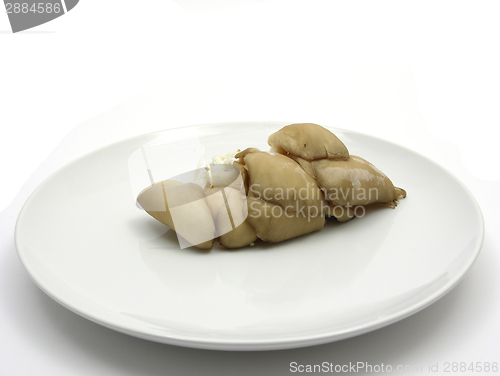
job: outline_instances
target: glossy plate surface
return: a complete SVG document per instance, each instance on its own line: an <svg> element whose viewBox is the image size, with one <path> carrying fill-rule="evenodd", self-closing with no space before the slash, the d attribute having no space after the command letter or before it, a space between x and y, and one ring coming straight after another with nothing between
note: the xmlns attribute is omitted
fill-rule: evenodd
<svg viewBox="0 0 500 376"><path fill-rule="evenodd" d="M252 146L268 151L267 136L288 123L266 122L248 122L202 125L139 136L105 147L74 161L52 175L36 189L21 211L16 228L16 245L21 261L37 285L56 301L84 317L115 330L152 341L199 348L234 350L258 350L292 348L335 341L377 329L406 317L431 304L453 288L473 263L481 247L484 226L480 209L469 191L451 174L430 160L414 152L383 140L345 130L330 128L347 146L352 154L364 157L386 173L395 185L406 189L409 195L394 209L371 210L363 217L341 224L331 219L322 231L275 245L261 243L236 251L226 251L217 246L209 253L179 248L175 233L136 207L135 196L148 175L140 162L139 153L149 152L150 163L158 164L149 168L156 182L196 168L201 149L207 158Z"/></svg>

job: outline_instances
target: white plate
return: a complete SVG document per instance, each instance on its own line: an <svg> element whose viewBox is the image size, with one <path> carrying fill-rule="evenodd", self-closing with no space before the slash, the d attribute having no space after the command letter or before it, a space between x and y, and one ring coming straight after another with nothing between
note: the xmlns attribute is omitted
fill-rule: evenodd
<svg viewBox="0 0 500 376"><path fill-rule="evenodd" d="M88 319L121 332L153 341L198 348L234 350L259 350L293 348L340 340L379 328L411 315L439 299L456 285L477 257L482 243L484 226L479 206L464 185L447 171L422 155L383 140L345 130L332 129L348 147L351 153L368 159L388 175L395 185L406 189L409 195L394 209L375 210L342 225L330 220L322 231L275 245L261 244L232 252L215 248L209 253L179 248L175 234L136 207L134 198L142 177L134 160L143 145L163 145L165 166L155 169L158 181L195 168L196 144L201 142L208 157L252 146L267 150L267 136L287 123L249 122L205 125L177 129L135 137L95 151L69 164L52 175L34 191L20 213L16 229L16 245L21 261L37 285L57 302Z"/></svg>

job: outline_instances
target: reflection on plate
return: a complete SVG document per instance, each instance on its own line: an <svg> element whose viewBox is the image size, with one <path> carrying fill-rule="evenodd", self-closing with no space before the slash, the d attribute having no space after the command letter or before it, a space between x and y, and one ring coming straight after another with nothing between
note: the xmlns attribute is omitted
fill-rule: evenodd
<svg viewBox="0 0 500 376"><path fill-rule="evenodd" d="M331 219L322 231L274 245L261 243L236 251L226 251L216 246L209 254L192 248L180 249L174 232L141 211L135 204L136 195L151 178L134 158L141 147L157 145L163 164L148 167L154 180L159 181L196 168L202 151L207 158L250 146L267 150L266 137L288 123L266 122L248 122L202 125L139 136L103 148L74 161L51 176L32 194L21 211L16 228L16 244L21 261L37 285L57 302L85 317L112 329L152 341L199 348L234 350L258 350L292 348L340 340L373 330L407 317L434 302L454 287L478 256L483 236L483 221L478 205L465 187L451 174L425 157L389 142L346 130L332 129L354 154L364 156L407 190L408 198L400 202L397 210L370 210L364 217L340 224Z"/></svg>

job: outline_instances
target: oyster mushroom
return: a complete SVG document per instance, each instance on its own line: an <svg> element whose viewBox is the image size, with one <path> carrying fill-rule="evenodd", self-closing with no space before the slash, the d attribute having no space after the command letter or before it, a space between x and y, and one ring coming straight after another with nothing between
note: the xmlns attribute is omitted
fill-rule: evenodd
<svg viewBox="0 0 500 376"><path fill-rule="evenodd" d="M310 217L303 212L296 213L294 212L287 212L279 205L271 203L255 197L247 197L248 213L247 221L255 230L258 238L273 243L279 242L320 230L324 227L325 220L324 216Z"/></svg>
<svg viewBox="0 0 500 376"><path fill-rule="evenodd" d="M223 188L205 187L205 200L212 214L214 221L220 209L225 206L224 194L228 195L227 194L228 188ZM223 195L222 190L225 190Z"/></svg>
<svg viewBox="0 0 500 376"><path fill-rule="evenodd" d="M249 180L248 171L246 167L240 163L236 161L234 161L233 164L233 166L239 169L240 171L243 183L243 184L246 194L248 194L249 182Z"/></svg>
<svg viewBox="0 0 500 376"><path fill-rule="evenodd" d="M248 215L246 220L256 232L257 237L263 240L271 242L279 242L319 230L324 227L324 211L328 206L323 193L318 187L315 180L302 169L299 164L287 157L279 154L272 155L254 148L249 148L237 154L238 164L245 169L248 179L248 195L247 199Z"/></svg>
<svg viewBox="0 0 500 376"><path fill-rule="evenodd" d="M272 150L281 154L291 154L302 158L309 161L326 158L345 159L349 158L349 152L345 145L330 131L316 124L310 123L300 123L286 126L269 136L268 143L271 146Z"/></svg>
<svg viewBox="0 0 500 376"><path fill-rule="evenodd" d="M227 204L220 208L215 219L215 222L218 234L220 234L219 241L225 248L239 248L249 245L257 240L257 235L255 229L246 221L248 212L246 198L238 190L230 188L225 188L225 193Z"/></svg>
<svg viewBox="0 0 500 376"><path fill-rule="evenodd" d="M311 177L315 178L315 174L311 162L304 159L298 156L291 154L286 154L286 156L292 159L300 165L304 171L310 175Z"/></svg>
<svg viewBox="0 0 500 376"><path fill-rule="evenodd" d="M374 203L388 203L395 207L398 199L406 197L406 193L403 189L395 187L390 179L381 171L372 164L361 157L355 156L350 156L349 160L338 160L324 159L312 162L311 164L319 186L325 190L327 199L336 205L343 206L349 206L368 205Z"/></svg>
<svg viewBox="0 0 500 376"><path fill-rule="evenodd" d="M175 230L190 243L205 249L211 248L216 237L225 248L238 248L253 243L257 238L275 243L320 230L324 227L325 217L335 217L340 223L355 217L356 207L379 203L395 207L398 199L406 197L406 191L394 186L390 179L372 164L360 157L350 155L344 144L330 131L315 124L305 123L288 125L270 136L268 142L271 147L271 154L252 148L218 157L212 166L201 171L195 184L166 181L154 184L140 193L137 200L150 215Z"/></svg>
<svg viewBox="0 0 500 376"><path fill-rule="evenodd" d="M205 191L207 204L211 210L216 227L216 237L218 235L220 244L227 248L239 248L253 243L257 238L255 231L246 221L247 211L246 199L245 178L242 174L242 170L247 171L243 166L236 166L238 165L235 161L233 165L211 164L211 178L212 184L206 186Z"/></svg>
<svg viewBox="0 0 500 376"><path fill-rule="evenodd" d="M270 203L280 205L287 211L301 211L306 210L312 217L321 216L327 204L324 197L324 193L319 189L314 179L302 169L298 163L287 157L280 154L271 154L251 148L244 151L236 155L248 171L249 187L248 195L251 197L260 198Z"/></svg>
<svg viewBox="0 0 500 376"><path fill-rule="evenodd" d="M175 181L166 180L154 184L140 192L137 198L138 202L145 211L154 218L173 229L175 231L190 244L202 249L208 249L212 248L216 232L215 225L211 211L205 200L205 194L203 190L200 186L193 183L182 183Z"/></svg>
<svg viewBox="0 0 500 376"><path fill-rule="evenodd" d="M354 217L354 210L353 206L366 205L373 203L385 203L395 207L398 199L407 196L403 189L394 187L390 179L373 165L360 157L350 156L344 144L332 133L319 125L306 123L307 124L292 124L281 129L270 136L268 140L271 150L285 155L299 164L306 173L315 179L320 189L324 191L331 208L325 211L326 216L336 217L339 222L344 222Z"/></svg>

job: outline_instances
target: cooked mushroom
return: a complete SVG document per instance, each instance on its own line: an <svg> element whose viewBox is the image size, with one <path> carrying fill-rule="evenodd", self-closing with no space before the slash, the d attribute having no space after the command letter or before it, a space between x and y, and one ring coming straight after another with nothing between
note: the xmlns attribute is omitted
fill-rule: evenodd
<svg viewBox="0 0 500 376"><path fill-rule="evenodd" d="M345 145L330 131L316 124L310 123L303 123L299 124L293 124L286 126L269 136L268 143L273 150L281 154L291 154L302 158L309 161L325 158L346 159L349 157L349 152Z"/></svg>
<svg viewBox="0 0 500 376"><path fill-rule="evenodd" d="M166 181L155 183L140 193L137 200L150 215L175 230L191 244L204 249L211 248L215 238L219 238L220 243L227 248L239 248L253 243L257 238L275 243L320 230L324 227L325 217L334 217L341 223L355 217L356 207L377 203L382 203L395 207L398 199L406 197L406 191L394 186L390 179L372 164L360 157L350 155L344 144L330 131L316 124L305 123L288 125L271 135L268 140L271 149L270 153L251 148L216 158L221 165L213 165L197 174L197 184ZM205 189L201 188L206 183Z"/></svg>
<svg viewBox="0 0 500 376"><path fill-rule="evenodd" d="M311 162L318 183L326 192L327 199L336 205L345 206L351 206L366 205L374 203L389 203L395 206L398 199L406 197L406 192L400 188L396 188L388 177L371 163L358 156L350 156L349 160L338 160L324 159Z"/></svg>
<svg viewBox="0 0 500 376"><path fill-rule="evenodd" d="M215 222L216 230L216 235L219 239L220 244L227 248L239 248L253 243L257 238L255 231L245 220L247 215L245 180L247 180L247 176L241 173L247 170L236 162L232 164L212 164L210 169L211 173L211 182L205 187L206 201L211 210Z"/></svg>
<svg viewBox="0 0 500 376"><path fill-rule="evenodd" d="M143 209L154 218L173 229L175 231L190 244L202 249L208 249L212 248L215 236L215 224L210 209L205 200L205 194L203 190L200 186L193 183L188 183L184 184L179 182L166 180L154 184L145 189L138 195L137 200Z"/></svg>
<svg viewBox="0 0 500 376"><path fill-rule="evenodd" d="M287 211L299 211L306 210L310 216L324 216L323 212L327 204L324 197L324 193L320 190L314 179L302 169L298 163L285 156L278 154L274 155L254 149L249 150L247 149L235 156L242 159L242 162L248 171L249 181L249 197L253 197L260 198L268 202L282 206Z"/></svg>
<svg viewBox="0 0 500 376"><path fill-rule="evenodd" d="M234 161L232 165L240 170L241 177L243 182L243 186L245 190L246 194L248 194L249 182L249 180L248 171L246 167L240 163L236 161Z"/></svg>
<svg viewBox="0 0 500 376"><path fill-rule="evenodd" d="M247 221L256 231L258 238L273 243L279 242L303 235L315 231L321 230L324 226L325 220L324 216L310 217L304 212L287 212L279 205L271 203L255 197L247 197L248 213Z"/></svg>
<svg viewBox="0 0 500 376"><path fill-rule="evenodd" d="M248 209L247 221L255 230L260 239L271 242L278 242L302 235L322 228L324 224L324 211L329 209L323 193L318 187L314 179L303 170L298 163L280 154L273 155L254 148L249 148L236 155L239 160L239 164L247 170L249 184L247 201Z"/></svg>
<svg viewBox="0 0 500 376"><path fill-rule="evenodd" d="M246 220L248 212L246 200L246 197L242 196L241 192L235 189L229 188L225 188L225 193L227 204L220 208L217 214L215 221L220 243L227 248L239 248L249 245L257 240L257 235L254 229Z"/></svg>
<svg viewBox="0 0 500 376"><path fill-rule="evenodd" d="M310 175L311 177L315 178L315 174L311 162L304 159L298 156L291 154L286 154L286 156L292 159L300 165L304 171Z"/></svg>

